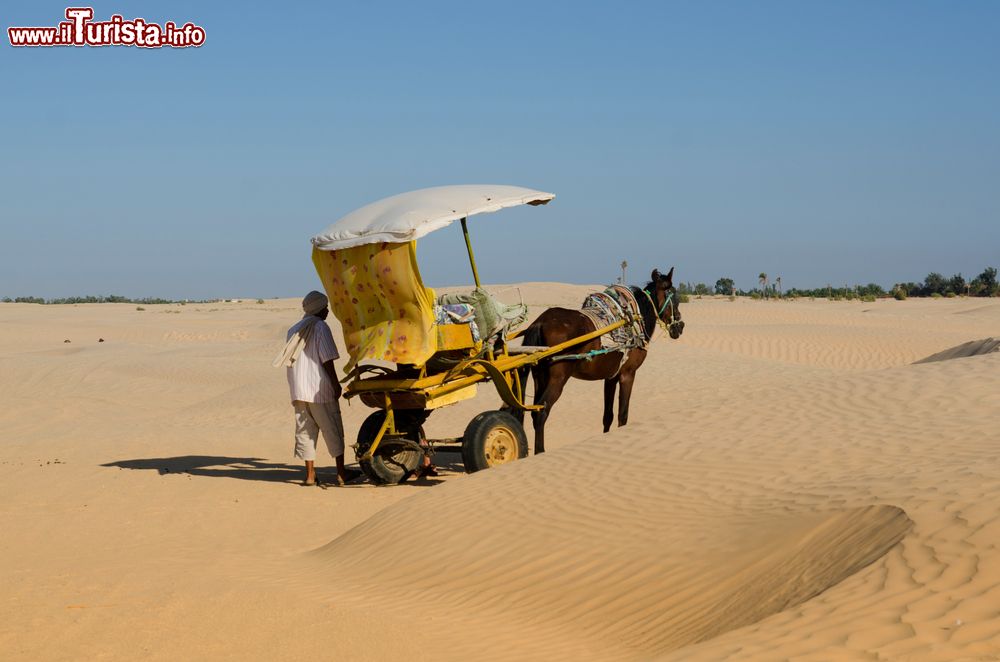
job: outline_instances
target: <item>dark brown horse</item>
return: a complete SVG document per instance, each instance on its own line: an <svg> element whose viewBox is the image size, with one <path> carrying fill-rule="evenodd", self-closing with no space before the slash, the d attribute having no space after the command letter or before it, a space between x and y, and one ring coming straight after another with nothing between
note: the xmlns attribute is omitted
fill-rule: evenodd
<svg viewBox="0 0 1000 662"><path fill-rule="evenodd" d="M623 364L623 353L619 351L597 354L585 359L557 360L544 361L531 369L534 386L534 404L544 406L543 410L531 412L535 434L534 449L535 454L544 452L544 428L546 420L569 379L573 377L586 380L604 380L604 432L609 432L613 419L613 401L616 389L619 388L618 427L627 424L630 398L636 372L646 359L647 349L637 347L629 350ZM646 344L652 337L659 319L666 325L671 338L677 339L683 331L678 296L672 282L673 268L665 275L654 269L650 282L643 288L631 287L641 313ZM561 308L550 308L541 314L525 331L523 343L527 346L552 346L595 331L594 322L580 311ZM560 355L578 355L600 350L601 340L597 338L566 350ZM521 373L522 393L527 375L527 369ZM523 421L523 411L519 418Z"/></svg>

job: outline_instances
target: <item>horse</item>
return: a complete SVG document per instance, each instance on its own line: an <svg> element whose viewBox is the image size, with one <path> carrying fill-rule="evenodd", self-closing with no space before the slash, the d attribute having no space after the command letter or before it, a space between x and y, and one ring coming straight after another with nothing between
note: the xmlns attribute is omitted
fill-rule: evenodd
<svg viewBox="0 0 1000 662"><path fill-rule="evenodd" d="M643 288L630 287L641 312L643 337L642 346L629 349L626 356L622 351L599 353L602 338L596 338L572 347L557 355L530 368L523 368L518 377L524 394L529 369L533 378L535 405L542 405L542 409L531 412L535 436L534 451L536 455L544 452L544 425L570 377L593 381L604 379L604 433L608 432L614 419L613 406L615 391L619 389L618 427L627 425L630 399L636 372L647 356L646 344L651 340L658 321L664 324L672 340L679 338L684 328L679 307L679 299L672 281L674 267L670 271L665 275L654 269L649 283ZM523 342L524 346L553 346L595 331L594 322L580 311L556 307L546 310L525 330ZM598 352L585 359L557 360L560 355L579 355ZM523 410L511 411L523 425Z"/></svg>

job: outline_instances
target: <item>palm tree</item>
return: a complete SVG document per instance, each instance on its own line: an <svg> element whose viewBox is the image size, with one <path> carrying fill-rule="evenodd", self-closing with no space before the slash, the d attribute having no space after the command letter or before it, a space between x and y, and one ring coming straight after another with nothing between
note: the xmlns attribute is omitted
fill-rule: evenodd
<svg viewBox="0 0 1000 662"><path fill-rule="evenodd" d="M776 278L776 282L778 293L778 298L780 299L782 295L781 288L781 284L782 280L780 276L779 276L777 277Z"/></svg>
<svg viewBox="0 0 1000 662"><path fill-rule="evenodd" d="M765 272L761 272L758 278L765 298L767 298L767 290L768 276Z"/></svg>

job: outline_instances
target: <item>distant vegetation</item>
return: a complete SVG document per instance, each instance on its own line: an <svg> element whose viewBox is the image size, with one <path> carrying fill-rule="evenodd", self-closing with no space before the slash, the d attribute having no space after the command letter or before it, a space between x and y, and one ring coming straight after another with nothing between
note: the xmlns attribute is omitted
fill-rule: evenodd
<svg viewBox="0 0 1000 662"><path fill-rule="evenodd" d="M1000 295L1000 287L997 280L997 268L989 267L975 278L967 282L959 273L947 279L939 273L933 272L928 275L921 284L910 282L897 284L893 289L905 291L908 296L953 296L962 295L987 297Z"/></svg>
<svg viewBox="0 0 1000 662"><path fill-rule="evenodd" d="M13 298L5 297L0 300L5 303L28 303L52 305L65 304L110 303L145 304L150 305L161 304L177 304L184 305L188 303L214 303L224 301L220 299L200 300L174 300L155 297L133 298L115 295L101 296L92 296L82 296L46 299L41 297L25 296ZM262 304L262 299L257 301Z"/></svg>
<svg viewBox="0 0 1000 662"><path fill-rule="evenodd" d="M754 298L791 298L804 297L827 298L834 300L850 300L859 299L867 301L891 297L901 300L911 297L930 297L934 298L963 296L986 297L1000 296L1000 286L997 279L997 268L989 267L969 282L960 273L948 278L933 271L920 283L909 282L896 284L887 290L877 283L837 287L829 286L811 289L789 288L783 291L781 285L781 277L776 277L772 283L767 274L762 272L757 276L758 287L748 290L736 288L734 280L728 277L718 278L713 289L704 283L679 283L678 290L681 294L700 296L713 294L747 296Z"/></svg>
<svg viewBox="0 0 1000 662"><path fill-rule="evenodd" d="M958 296L991 297L1000 296L997 268L989 267L969 282L960 273L947 278L936 272L932 272L920 283L908 282L895 284L887 290L877 283L837 287L830 285L821 288L803 289L793 287L783 291L781 276L776 277L772 283L764 271L757 276L758 287L747 290L736 288L734 279L728 277L718 278L713 288L704 283L680 282L677 288L684 302L686 297L711 295L746 296L753 298L796 298L801 297L828 298L834 300L851 300L858 299L867 301L891 297L901 300L911 297L949 298ZM45 304L122 303L151 305L160 304L213 303L238 299L176 300L150 297L138 298L110 295L106 296L84 296L46 299L41 297L23 296L14 298L4 297L0 301L5 302ZM264 299L255 299L258 304L264 303Z"/></svg>

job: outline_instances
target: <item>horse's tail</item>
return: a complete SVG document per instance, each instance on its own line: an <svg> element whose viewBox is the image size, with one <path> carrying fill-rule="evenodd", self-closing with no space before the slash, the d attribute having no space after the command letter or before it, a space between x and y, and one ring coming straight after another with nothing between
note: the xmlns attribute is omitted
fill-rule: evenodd
<svg viewBox="0 0 1000 662"><path fill-rule="evenodd" d="M536 319L523 334L523 345L528 346L537 346L542 344L543 338L543 326Z"/></svg>

